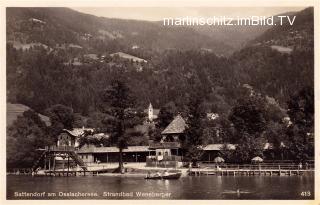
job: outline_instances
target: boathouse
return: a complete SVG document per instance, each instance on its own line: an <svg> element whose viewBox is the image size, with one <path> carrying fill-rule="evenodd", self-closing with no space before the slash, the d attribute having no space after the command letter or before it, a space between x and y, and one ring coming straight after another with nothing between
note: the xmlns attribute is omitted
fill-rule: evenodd
<svg viewBox="0 0 320 205"><path fill-rule="evenodd" d="M98 162L103 163L107 163L118 162L119 156L119 148L115 147L116 146L110 147L97 147L93 145L85 145L80 148L80 149L76 151L80 158L86 163L96 163ZM123 149L123 162L146 162L146 158L149 156L155 155L155 151L149 149L149 146L129 146L125 149Z"/></svg>

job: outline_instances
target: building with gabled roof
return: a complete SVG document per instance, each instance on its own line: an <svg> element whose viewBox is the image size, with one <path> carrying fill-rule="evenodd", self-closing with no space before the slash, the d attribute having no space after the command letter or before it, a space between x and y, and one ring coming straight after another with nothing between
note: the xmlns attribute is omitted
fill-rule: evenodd
<svg viewBox="0 0 320 205"><path fill-rule="evenodd" d="M171 166L176 167L182 165L182 161L181 142L183 142L185 138L184 132L187 126L185 121L181 115L177 115L167 127L161 133L162 137L161 141L150 144L150 150L155 150L156 155L148 158L147 163L148 166Z"/></svg>
<svg viewBox="0 0 320 205"><path fill-rule="evenodd" d="M181 115L177 115L173 120L165 129L161 134L164 135L176 134L180 134L184 133L186 127L186 123L184 119L183 119Z"/></svg>

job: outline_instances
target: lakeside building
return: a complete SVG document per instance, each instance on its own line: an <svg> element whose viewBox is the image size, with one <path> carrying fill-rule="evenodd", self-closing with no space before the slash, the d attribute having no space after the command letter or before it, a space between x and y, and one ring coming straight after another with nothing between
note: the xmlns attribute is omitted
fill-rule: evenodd
<svg viewBox="0 0 320 205"><path fill-rule="evenodd" d="M162 137L159 142L149 142L149 146L129 146L123 150L123 162L141 162L146 163L147 166L152 167L180 167L183 165L184 157L184 151L182 144L185 139L185 131L187 124L181 115L177 115L167 127L161 133ZM96 162L107 163L118 162L119 154L119 150L116 146L109 147L97 146L90 144L85 144L79 148L79 138L86 132L93 132L93 128L76 128L72 130L63 130L61 134L58 137L57 146L71 146L76 148L75 152L84 163L98 163ZM213 162L215 158L221 155L221 151L225 149L232 150L236 149L236 144L208 144L202 148L203 150L203 154L200 161L209 162ZM269 156L272 149L272 144L266 142L264 149L267 156ZM150 103L148 111L148 121L150 117L154 117L152 110L152 106Z"/></svg>
<svg viewBox="0 0 320 205"><path fill-rule="evenodd" d="M185 133L187 126L186 122L181 115L177 115L167 127L161 132L162 138L157 142L149 141L148 146L129 146L125 149L123 149L123 162L126 163L134 162L139 163L146 163L146 166L151 167L179 167L183 166L185 151L182 146L186 138ZM64 129L57 138L57 144L52 149L57 152L53 156L56 166L60 164L63 168L65 163L69 163L70 157L74 159L76 163L81 165L93 163L113 163L118 162L119 156L119 150L116 146L106 147L101 145L85 144L81 146L79 141L83 136L96 138L109 137L108 135L102 133L98 134L94 134L94 129L81 127L83 128L75 128L71 130ZM214 162L215 157L221 156L222 150L236 150L236 144L208 144L202 148L203 150L203 155L199 161L210 163ZM157 116L158 112L155 114L150 102L148 109L144 111L148 113L147 120L148 122L152 122ZM264 147L264 152L266 157L271 159L273 146L270 143L266 143ZM62 148L72 148L73 152L67 156L65 152L61 152ZM211 114L208 118L212 120Z"/></svg>
<svg viewBox="0 0 320 205"><path fill-rule="evenodd" d="M110 147L97 147L93 145L85 145L78 150L76 152L82 160L86 163L93 163L98 162L105 163L118 162L119 152L119 148L115 147L116 146ZM129 146L125 149L123 149L123 162L146 162L146 157L151 156L155 155L155 152L149 149L149 146Z"/></svg>

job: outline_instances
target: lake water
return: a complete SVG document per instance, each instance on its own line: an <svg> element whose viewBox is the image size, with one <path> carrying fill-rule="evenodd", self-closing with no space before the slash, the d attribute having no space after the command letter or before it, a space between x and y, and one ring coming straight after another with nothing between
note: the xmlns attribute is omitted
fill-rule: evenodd
<svg viewBox="0 0 320 205"><path fill-rule="evenodd" d="M61 177L53 177L11 176L7 176L7 199L314 199L314 175L307 176L192 176L182 177L178 180L146 180L141 176L130 177L124 176L110 177L112 176L93 176ZM26 196L26 194L33 194L39 196ZM239 189L240 193L235 192Z"/></svg>

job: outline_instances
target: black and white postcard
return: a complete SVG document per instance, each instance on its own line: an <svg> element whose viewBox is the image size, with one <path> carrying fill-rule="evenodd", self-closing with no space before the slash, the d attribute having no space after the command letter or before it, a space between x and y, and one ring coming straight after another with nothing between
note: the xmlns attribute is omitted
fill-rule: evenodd
<svg viewBox="0 0 320 205"><path fill-rule="evenodd" d="M73 200L104 200L108 203L117 203L109 200L159 200L163 202L175 200L210 201L214 203L229 200L233 203L245 200L254 200L276 204L273 200L294 200L306 204L318 204L316 160L320 152L316 148L315 110L317 106L315 73L319 55L319 23L319 7L311 2L265 4L260 1L229 4L225 2L190 3L171 6L160 1L131 3L73 2L36 2L25 3L21 1L13 3L7 2L2 5L4 26L2 30L3 62L3 108L6 112L3 128L3 146L6 150L3 165L5 188L1 194L7 203L23 200L26 204L41 200Z"/></svg>

